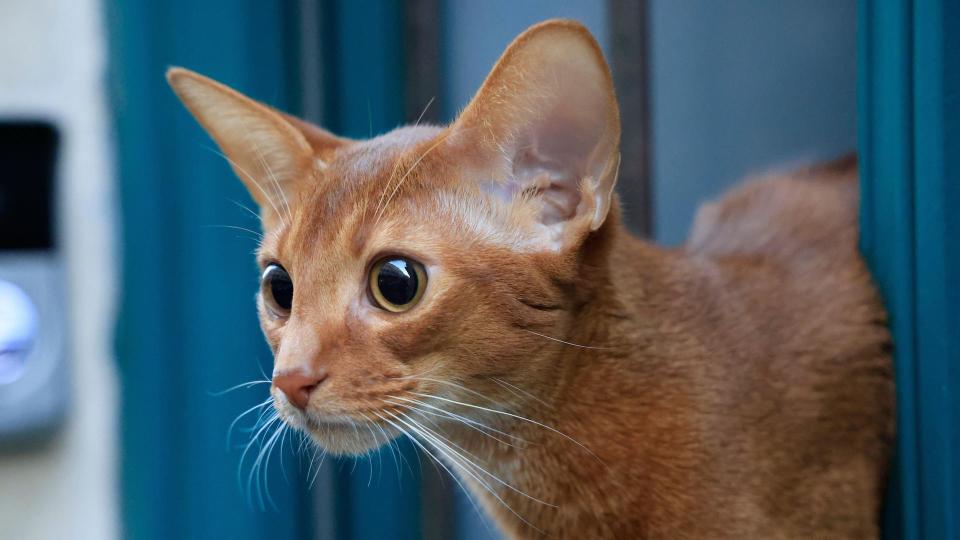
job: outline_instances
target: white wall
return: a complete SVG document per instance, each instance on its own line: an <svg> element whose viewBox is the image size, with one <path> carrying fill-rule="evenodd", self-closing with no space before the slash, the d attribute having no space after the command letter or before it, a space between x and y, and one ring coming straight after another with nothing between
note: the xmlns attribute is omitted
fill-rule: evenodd
<svg viewBox="0 0 960 540"><path fill-rule="evenodd" d="M114 192L109 137L110 119L105 96L106 46L102 10L99 0L0 0L0 118L39 117L57 122L61 135L58 241L65 257L69 312L72 396L66 425L51 444L21 452L0 451L0 537L29 539L78 538L110 539L118 536L116 425L116 377L112 346L113 315L117 266L115 256Z"/></svg>

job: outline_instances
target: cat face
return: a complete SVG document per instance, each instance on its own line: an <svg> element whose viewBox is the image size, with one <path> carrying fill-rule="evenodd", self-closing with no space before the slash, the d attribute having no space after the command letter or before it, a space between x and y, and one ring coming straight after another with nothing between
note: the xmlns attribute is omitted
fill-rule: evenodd
<svg viewBox="0 0 960 540"><path fill-rule="evenodd" d="M321 446L335 453L361 453L382 444L412 424L481 417L491 402L516 402L549 391L551 336L566 335L579 292L570 287L585 264L584 245L605 221L611 205L618 161L619 120L609 73L595 42L579 24L554 20L531 28L509 47L471 103L453 124L443 127L405 127L366 141L346 140L271 109L200 75L175 67L167 75L173 89L218 144L260 207L265 236L257 254L263 277L258 302L261 325L275 356L272 392L276 408L288 423L308 432Z"/></svg>

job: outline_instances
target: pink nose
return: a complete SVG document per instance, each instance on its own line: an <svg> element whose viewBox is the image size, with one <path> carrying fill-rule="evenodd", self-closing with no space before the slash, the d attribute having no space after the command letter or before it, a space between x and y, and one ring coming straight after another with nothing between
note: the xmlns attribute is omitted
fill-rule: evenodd
<svg viewBox="0 0 960 540"><path fill-rule="evenodd" d="M282 373L276 374L273 378L273 384L284 393L289 401L300 410L304 410L307 406L311 394L326 378L326 373L322 372L314 373L306 373L299 371L294 372Z"/></svg>

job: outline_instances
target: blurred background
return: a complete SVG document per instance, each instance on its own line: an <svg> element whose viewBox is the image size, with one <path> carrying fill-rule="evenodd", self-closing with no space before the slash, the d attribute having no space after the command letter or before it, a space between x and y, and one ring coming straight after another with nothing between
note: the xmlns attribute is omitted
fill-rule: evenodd
<svg viewBox="0 0 960 540"><path fill-rule="evenodd" d="M406 2L329 0L243 1L0 0L0 538L339 538L497 538L492 527L458 489L404 443L399 468L389 451L359 460L328 460L317 470L291 440L256 470L257 444L242 458L256 415L243 416L228 435L230 422L268 396L265 384L226 390L269 373L272 361L258 329L253 299L259 280L252 255L256 238L234 227L256 229L258 222L238 205L253 205L207 137L173 97L162 76L169 65L183 65L346 136L367 137L417 119L446 123L465 105L507 43L530 24L552 17L571 17L586 24L601 43L614 72L623 114L623 161L619 186L630 225L637 233L674 246L683 240L697 205L748 174L848 152L857 147L855 0L789 2L682 0L411 0Z"/></svg>

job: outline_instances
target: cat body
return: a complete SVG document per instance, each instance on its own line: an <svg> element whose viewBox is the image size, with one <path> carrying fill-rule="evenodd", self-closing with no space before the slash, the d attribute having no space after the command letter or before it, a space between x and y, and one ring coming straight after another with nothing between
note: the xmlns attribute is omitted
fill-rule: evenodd
<svg viewBox="0 0 960 540"><path fill-rule="evenodd" d="M600 347L591 350L554 343L556 384L540 392L550 400L526 404L526 411L587 446L596 456L575 448L569 440L520 421L500 428L533 443L520 449L488 444L486 437L463 430L464 447L494 465L493 472L511 480L516 488L561 506L557 511L505 488L498 491L512 509L554 538L877 538L879 506L893 428L890 340L883 311L857 249L856 165L844 168L808 170L752 181L702 210L686 248L667 251L630 236L618 223L603 231L597 240L607 262L584 277L597 289L571 322L570 341ZM537 537L504 506L488 495L487 508L520 537Z"/></svg>
<svg viewBox="0 0 960 540"><path fill-rule="evenodd" d="M167 74L172 87L220 147L259 205L265 234L257 256L264 275L258 306L265 335L275 355L272 392L277 413L328 452L359 455L404 435L473 493L510 538L876 538L879 505L893 428L890 340L882 307L857 250L857 175L854 163L839 163L749 182L701 211L688 244L680 249L668 250L631 236L622 225L614 188L619 160L619 116L610 75L599 48L581 24L551 20L529 29L508 48L472 102L449 127L409 126L366 141L347 140L259 104L214 81L177 67Z"/></svg>

